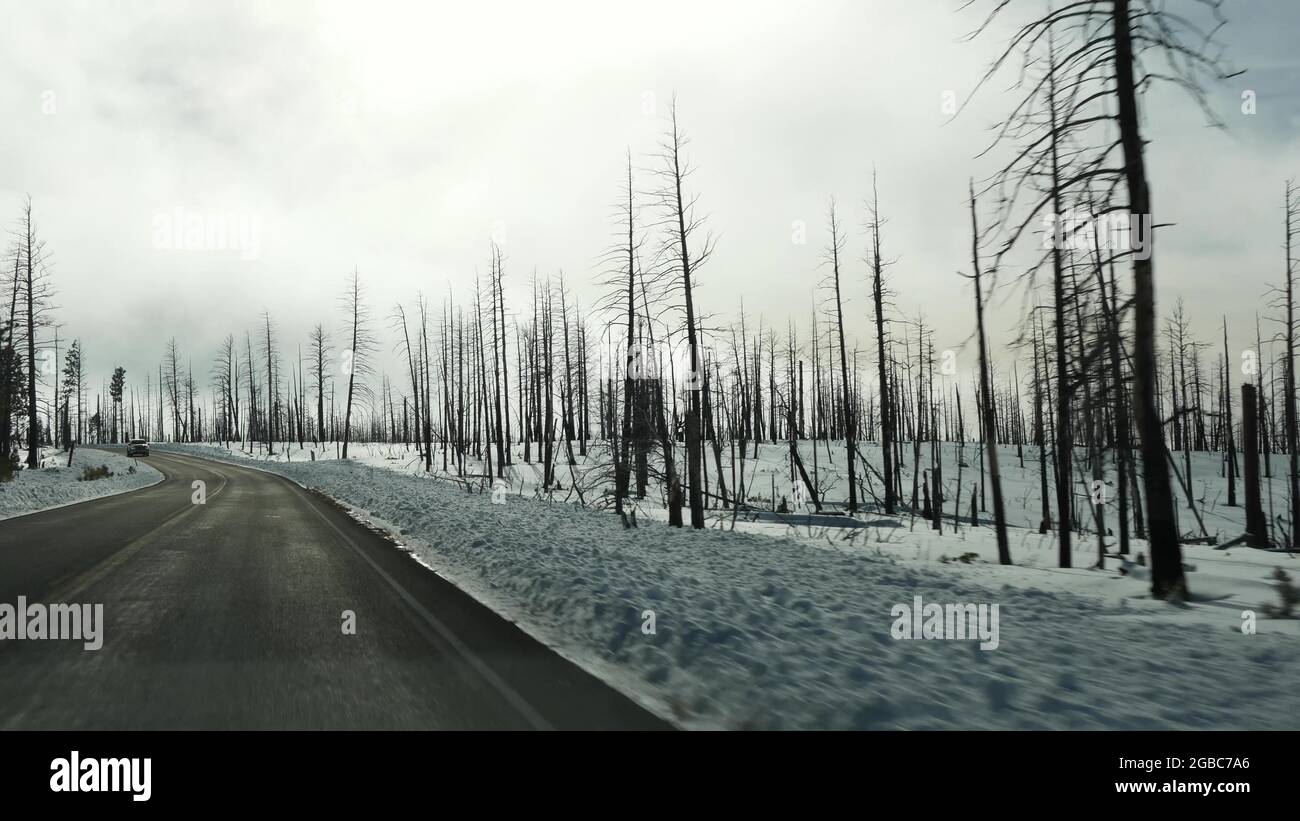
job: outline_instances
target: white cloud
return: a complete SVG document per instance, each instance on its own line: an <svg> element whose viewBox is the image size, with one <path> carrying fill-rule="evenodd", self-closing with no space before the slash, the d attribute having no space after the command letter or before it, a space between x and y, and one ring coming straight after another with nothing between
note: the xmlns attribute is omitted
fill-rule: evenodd
<svg viewBox="0 0 1300 821"><path fill-rule="evenodd" d="M63 332L86 339L88 361L98 369L120 362L137 376L153 368L172 334L203 371L221 335L253 327L265 306L294 345L316 321L338 325L341 283L355 265L368 282L377 318L420 289L437 301L449 289L467 299L475 269L484 270L493 225L507 228L509 300L522 309L534 266L543 276L563 269L583 304L594 303L594 262L606 244L626 146L648 164L663 120L642 112L650 92L661 116L675 91L698 173L692 180L720 245L701 277L702 309L724 316L739 304L782 328L791 314L805 329L819 270L827 200L834 195L851 230L848 307L861 333L867 331L862 203L876 167L898 309L910 318L922 306L945 348L965 341L972 321L968 290L953 272L969 269L965 182L992 169L974 157L1007 101L993 88L947 125L939 104L946 89L963 98L999 45L996 34L961 42L979 16L948 2L701 3L672 1L645 6L606 3L243 3L11 4L0 40L0 105L7 115L0 139L0 205L16 215L20 194L30 191L55 260ZM1230 117L1230 135L1207 130L1185 101L1164 94L1148 111L1157 216L1180 224L1161 236L1159 267L1162 307L1183 291L1199 332L1211 338L1220 313L1246 338L1266 282L1277 278L1280 180L1297 169L1295 60L1278 23L1238 14L1229 30L1237 63L1262 62L1259 118ZM160 252L150 243L154 215L177 208L208 214L257 213L262 229L257 260L220 252ZM793 220L807 223L808 245L790 243ZM128 318L116 308L127 301L144 306L146 318ZM1014 311L999 310L994 324L1007 332L1016 325ZM1239 89L1233 85L1218 100L1230 111ZM42 112L45 92L53 92L57 113Z"/></svg>

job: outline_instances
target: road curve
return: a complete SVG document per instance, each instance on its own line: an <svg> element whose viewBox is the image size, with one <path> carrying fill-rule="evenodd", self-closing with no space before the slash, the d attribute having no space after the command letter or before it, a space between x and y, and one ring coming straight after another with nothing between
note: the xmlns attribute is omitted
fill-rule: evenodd
<svg viewBox="0 0 1300 821"><path fill-rule="evenodd" d="M0 640L0 729L664 729L668 726L619 693L541 645L324 499L266 472L186 456L156 453L146 459L166 477L150 488L0 522L0 602L103 603L103 647L92 652L76 641ZM206 484L206 504L193 504L193 481ZM355 613L356 635L343 633L343 611Z"/></svg>

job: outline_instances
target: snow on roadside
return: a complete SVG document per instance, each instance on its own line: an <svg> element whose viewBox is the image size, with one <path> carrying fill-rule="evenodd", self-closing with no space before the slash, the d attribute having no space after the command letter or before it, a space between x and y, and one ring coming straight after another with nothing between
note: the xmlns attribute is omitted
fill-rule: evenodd
<svg viewBox="0 0 1300 821"><path fill-rule="evenodd" d="M918 729L1011 729L1300 728L1300 693L1282 684L1300 675L1300 645L1294 635L1265 631L1249 636L1223 626L1169 619L1172 604L1129 609L1124 602L1030 586L990 565L975 577L900 559L886 543L877 550L840 551L754 533L680 530L652 522L627 532L613 516L575 507L508 496L500 505L442 482L345 460L261 465L334 498L399 534L423 562L554 648L649 706L687 727ZM926 603L999 605L999 647L981 651L978 641L896 640L891 634L894 605L911 605L917 595ZM210 446L179 446L177 450L247 465L248 460ZM647 611L653 611L656 631L646 634ZM984 529L965 538L974 541L992 536Z"/></svg>
<svg viewBox="0 0 1300 821"><path fill-rule="evenodd" d="M0 483L0 519L6 519L143 488L163 480L162 474L144 462L106 451L80 446L73 451L72 466L68 466L65 452L54 453L47 459L41 459L46 467L18 471L12 481ZM84 469L105 466L113 475L89 481L81 481Z"/></svg>
<svg viewBox="0 0 1300 821"><path fill-rule="evenodd" d="M1278 568L1300 578L1300 554L1255 549L1241 545L1222 549L1206 545L1182 545L1185 572L1193 600L1184 607L1171 607L1150 597L1150 572L1144 561L1150 547L1144 539L1132 539L1130 555L1121 558L1114 555L1117 539L1108 536L1104 570L1097 570L1098 548L1094 537L1074 540L1071 568L1059 568L1059 546L1054 533L1039 535L1036 530L1011 526L1008 534L1013 566L1000 566L993 528L987 523L977 528L964 521L957 529L948 521L942 534L931 531L929 521L905 517L868 519L867 526L853 530L767 522L736 522L735 530L788 538L819 548L862 554L888 554L891 558L935 572L956 575L983 585L1008 585L1047 593L1066 592L1093 600L1098 606L1117 614L1107 618L1157 618L1219 629L1240 628L1244 610L1259 614L1280 600L1273 575ZM1300 618L1259 620L1255 623L1259 632L1284 633L1300 640Z"/></svg>

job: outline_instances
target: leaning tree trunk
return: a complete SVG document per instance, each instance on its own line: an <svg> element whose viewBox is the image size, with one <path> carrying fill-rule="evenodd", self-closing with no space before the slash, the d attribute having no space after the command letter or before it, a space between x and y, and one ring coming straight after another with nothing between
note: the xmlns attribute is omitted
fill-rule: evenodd
<svg viewBox="0 0 1300 821"><path fill-rule="evenodd" d="M848 513L853 514L857 509L855 462L855 417L852 406L851 384L847 362L844 322L842 306L838 252L840 241L833 203L830 216L832 234L831 245L834 291L843 400L842 409L845 435L848 488Z"/></svg>
<svg viewBox="0 0 1300 821"><path fill-rule="evenodd" d="M971 193L972 249L980 367L980 394L982 431L992 490L999 562L1004 565L1012 564L1006 529L1006 521L997 449L996 420L993 413L993 405L989 382L989 373L979 257L979 238L973 180L970 185ZM960 502L960 480L957 492L958 505Z"/></svg>
<svg viewBox="0 0 1300 821"><path fill-rule="evenodd" d="M1186 597L1187 590L1177 532L1161 422L1156 406L1155 295L1153 258L1154 236L1147 235L1147 253L1134 255L1134 409L1140 437L1146 500L1146 522L1151 555L1151 589L1154 598ZM1124 156L1124 169L1129 197L1129 213L1141 217L1150 217L1151 205L1146 176L1135 86L1128 0L1115 0L1112 15L1115 45L1117 116Z"/></svg>
<svg viewBox="0 0 1300 821"><path fill-rule="evenodd" d="M1059 164L1059 140L1057 129L1055 71L1054 66L1049 72L1049 104L1051 123L1050 149L1051 153L1052 199L1055 234L1052 245L1055 340L1055 357L1057 390L1056 399L1055 451L1056 455L1056 492L1058 512L1059 567L1065 568L1072 567L1072 479L1071 472L1073 460L1070 411L1071 390L1066 365L1065 305L1062 218L1062 187Z"/></svg>
<svg viewBox="0 0 1300 821"><path fill-rule="evenodd" d="M688 495L692 528L703 529L705 525L702 480L703 455L701 449L700 357L692 281L692 270L688 244L688 231L685 218L686 205L682 189L683 172L680 162L680 140L678 134L674 107L672 130L672 177L675 215L677 224L676 237L679 248L685 308L685 317L689 356L688 392L685 431L687 462Z"/></svg>

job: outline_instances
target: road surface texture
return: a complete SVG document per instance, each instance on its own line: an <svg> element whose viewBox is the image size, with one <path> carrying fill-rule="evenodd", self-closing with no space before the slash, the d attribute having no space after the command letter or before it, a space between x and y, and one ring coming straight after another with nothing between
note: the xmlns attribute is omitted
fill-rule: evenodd
<svg viewBox="0 0 1300 821"><path fill-rule="evenodd" d="M267 472L157 452L146 460L167 477L151 488L0 522L0 602L103 603L103 647L91 652L75 640L0 640L0 729L480 729L577 728L664 729L668 725L551 651L412 559L410 555L317 495ZM194 480L206 482L206 505L192 503ZM342 631L344 610L355 613L356 635Z"/></svg>

